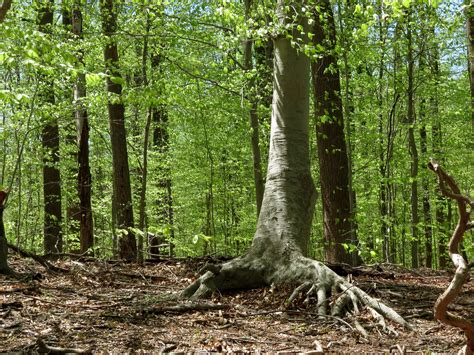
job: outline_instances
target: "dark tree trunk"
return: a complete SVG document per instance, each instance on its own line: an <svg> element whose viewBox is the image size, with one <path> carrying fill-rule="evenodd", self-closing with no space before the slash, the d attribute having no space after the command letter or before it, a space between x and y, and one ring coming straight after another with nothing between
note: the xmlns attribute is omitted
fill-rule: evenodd
<svg viewBox="0 0 474 355"><path fill-rule="evenodd" d="M75 116L77 131L77 140L78 152L77 156L78 166L78 184L77 186L80 204L79 208L80 224L80 243L81 253L85 252L94 245L92 208L91 205L91 191L92 181L89 162L89 128L88 113L84 101L86 97L86 80L84 72L78 72L74 89L75 111ZM82 21L81 0L75 0L72 17L72 31L79 43L82 39L82 31L83 23ZM82 50L77 52L76 56L80 64L84 66Z"/></svg>
<svg viewBox="0 0 474 355"><path fill-rule="evenodd" d="M169 243L170 247L169 254L173 255L174 223L174 216L172 190L171 172L167 162L168 160L169 148L168 117L166 106L163 104L152 107L152 121L154 125L153 136L153 146L159 153L160 158L164 162L162 170L160 173L159 186L161 198L157 201L158 209L158 224L164 228L169 229ZM161 244L166 240L164 235L160 235L153 239L150 248L151 254L155 255L159 254L159 249L158 245ZM162 75L161 64L162 54L157 54L152 56L152 67L155 74Z"/></svg>
<svg viewBox="0 0 474 355"><path fill-rule="evenodd" d="M107 42L104 51L104 57L107 74L107 89L109 96L108 108L110 132L112 149L113 173L113 181L114 197L116 201L116 227L120 230L119 235L119 256L127 260L135 261L137 256L137 250L135 234L133 230L134 225L132 200L125 125L125 107L122 101L122 79L119 69L118 47L114 37L117 27L113 0L100 0L103 31Z"/></svg>
<svg viewBox="0 0 474 355"><path fill-rule="evenodd" d="M432 227L431 212L431 208L429 190L429 182L427 177L423 177L422 185L423 193L423 214L425 245L425 267L432 268L433 264ZM427 158L427 134L426 127L423 122L420 131L420 135L421 153L423 158ZM420 107L420 117L422 109L424 108Z"/></svg>
<svg viewBox="0 0 474 355"><path fill-rule="evenodd" d="M147 222L146 205L147 201L146 197L147 193L148 171L148 154L152 117L152 108L147 108L146 119L143 135L142 167L141 172L141 186L139 192L139 224L138 228L143 232L138 237L138 261L141 263L144 259L144 236L147 236ZM143 47L141 53L141 78L144 87L146 88L148 85L147 64L149 55L148 50L148 36L150 29L150 18L147 12L146 17L146 34L143 40Z"/></svg>
<svg viewBox="0 0 474 355"><path fill-rule="evenodd" d="M264 186L263 176L261 164L261 156L259 138L258 100L254 97L256 96L255 80L253 76L247 81L248 89L246 94L250 100L250 109L249 113L251 130L251 140L253 163L253 171L256 197L257 215L257 219L260 212L263 198ZM244 42L244 70L249 73L253 68L253 60L252 55L253 39L247 38ZM246 21L250 18L250 14L253 0L244 0L244 8Z"/></svg>
<svg viewBox="0 0 474 355"><path fill-rule="evenodd" d="M378 72L378 81L377 100L379 112L378 117L379 164L380 179L379 192L380 230L382 241L382 253L384 260L388 261L390 255L388 225L388 201L387 197L388 187L388 176L387 171L390 164L385 153L385 135L384 126L383 103L383 83L385 64L385 45L386 41L385 24L383 16L383 1L380 1L379 8L378 24L379 28L379 40L383 47L380 56ZM373 247L372 241L369 246ZM395 67L393 71L397 71Z"/></svg>
<svg viewBox="0 0 474 355"><path fill-rule="evenodd" d="M336 45L336 34L332 9L328 1L322 1L319 6L324 19L322 21L319 14L315 15L314 40L315 45L324 44L325 52L312 65L315 112L317 120L316 129L323 210L324 234L326 246L325 250L326 260L330 262L343 262L353 265L362 263L356 252L350 253L348 249L350 244L356 242L351 239L351 192L349 188L349 167L344 130L344 121L342 107L339 72L334 52Z"/></svg>
<svg viewBox="0 0 474 355"><path fill-rule="evenodd" d="M0 23L2 23L4 21L8 11L10 9L12 2L12 0L3 0L2 4L0 7Z"/></svg>
<svg viewBox="0 0 474 355"><path fill-rule="evenodd" d="M67 149L67 154L65 155L66 167L64 175L62 177L64 198L66 205L66 220L64 234L72 237L80 243L80 204L77 192L77 178L78 166L75 164L78 159L78 149ZM72 27L72 11L70 4L61 3L62 23L65 31L70 31L74 34ZM71 125L67 125L65 131L65 144L69 147L73 147L77 145L77 135L75 127ZM70 102L73 107L74 87L72 96L68 91L63 99ZM76 107L71 112L72 119L76 120ZM80 63L80 59L76 53L73 54L79 59ZM71 251L80 251L75 248ZM67 40L74 38L68 36ZM79 72L78 75L85 75Z"/></svg>
<svg viewBox="0 0 474 355"><path fill-rule="evenodd" d="M468 49L468 66L470 82L471 104L471 118L472 128L474 132L474 0L471 0L469 5L465 9L467 17L467 23Z"/></svg>
<svg viewBox="0 0 474 355"><path fill-rule="evenodd" d="M350 0L344 2L344 6L339 0L337 3L340 37L340 43L342 51L342 60L344 64L344 69L343 73L344 81L344 88L343 107L347 149L348 165L348 179L350 195L349 199L351 215L350 219L351 225L351 240L354 245L357 238L356 205L356 193L353 187L353 163L352 154L353 148L352 139L354 127L352 120L352 115L354 112L353 95L350 83L351 77L351 69L349 61L349 55L352 41L351 32L354 27L354 2Z"/></svg>
<svg viewBox="0 0 474 355"><path fill-rule="evenodd" d="M53 116L45 116L43 120L42 138L43 158L43 182L44 204L44 253L58 253L62 251L62 234L61 183L59 165L59 129L57 119ZM51 27L53 23L53 9L54 1L48 0L40 5L38 9L39 30L46 34L51 33ZM43 87L41 96L44 103L53 106L55 102L53 85L52 80L43 75Z"/></svg>
<svg viewBox="0 0 474 355"><path fill-rule="evenodd" d="M408 9L408 14L406 19L407 23L407 61L408 65L407 72L408 79L407 98L407 114L408 134L408 147L411 159L410 180L411 178L411 193L410 197L411 205L411 264L412 268L417 268L419 265L419 249L418 230L417 230L419 221L418 208L418 160L419 160L417 147L415 137L415 127L416 123L414 107L414 69L413 46L413 41L410 11Z"/></svg>
<svg viewBox="0 0 474 355"><path fill-rule="evenodd" d="M10 274L14 273L8 264L8 251L7 240L4 226L3 215L7 194L5 191L0 190L0 274Z"/></svg>

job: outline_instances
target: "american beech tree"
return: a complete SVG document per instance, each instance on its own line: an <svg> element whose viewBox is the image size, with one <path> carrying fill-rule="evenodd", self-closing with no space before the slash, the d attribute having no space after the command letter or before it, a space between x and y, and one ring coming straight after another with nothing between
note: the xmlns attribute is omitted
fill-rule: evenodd
<svg viewBox="0 0 474 355"><path fill-rule="evenodd" d="M278 0L277 14L281 28L289 28L287 33L280 33L274 39L274 82L268 169L262 207L251 247L244 255L223 264L209 267L207 271L180 294L185 298L198 298L208 296L215 290L225 290L239 288L255 288L267 285L276 285L289 284L297 286L290 298L290 302L303 292L309 297L317 298L317 312L323 316L328 310L328 294L332 293L337 299L332 305L331 314L342 314L349 301L357 309L357 303L364 304L386 317L406 326L410 326L396 312L369 296L363 291L336 274L322 263L307 257L310 229L316 197L316 192L310 172L309 145L309 90L310 58L303 52L304 45L308 43L308 19L302 15L303 1L290 2L283 0Z"/></svg>

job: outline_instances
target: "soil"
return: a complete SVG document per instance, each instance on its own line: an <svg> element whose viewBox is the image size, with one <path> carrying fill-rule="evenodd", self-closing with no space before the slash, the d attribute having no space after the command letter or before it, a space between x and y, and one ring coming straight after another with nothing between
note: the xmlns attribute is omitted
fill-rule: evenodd
<svg viewBox="0 0 474 355"><path fill-rule="evenodd" d="M389 322L384 330L369 313L363 310L359 314L341 319L330 317L319 319L303 303L287 308L286 301L291 292L291 288L244 290L214 295L212 299L196 303L174 300L173 296L177 294L197 276L197 271L210 259L164 260L139 266L120 262L63 260L55 262L56 266L66 269L68 273L49 273L33 260L10 256L10 264L15 271L29 274L29 278L22 281L6 276L0 276L0 352L47 352L49 347L72 348L68 351L128 353L133 352L168 352L181 353L239 352L248 353L271 352L290 353L307 352L342 353L368 352L401 353L411 352L432 353L456 353L464 343L464 336L459 330L441 324L433 319L432 310L435 301L451 280L452 273L425 269L411 271L392 265L379 265L380 275L354 277L352 282L390 306L413 324L413 332ZM453 307L453 311L474 319L474 283L472 279ZM355 319L366 328L369 336L364 336L355 329Z"/></svg>

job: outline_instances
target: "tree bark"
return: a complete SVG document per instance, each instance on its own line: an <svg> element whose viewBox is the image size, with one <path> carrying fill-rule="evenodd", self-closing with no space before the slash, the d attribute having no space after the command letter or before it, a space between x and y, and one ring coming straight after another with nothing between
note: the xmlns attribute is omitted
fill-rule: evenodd
<svg viewBox="0 0 474 355"><path fill-rule="evenodd" d="M418 160L419 160L417 147L414 133L416 122L414 107L414 69L413 46L413 41L410 11L409 9L406 20L407 22L407 61L408 65L407 72L408 81L407 96L407 124L409 125L408 130L408 147L411 159L410 179L411 193L410 197L411 209L411 221L410 225L411 229L411 264L412 268L418 268L419 264L419 249L418 230L417 230L419 221L418 208Z"/></svg>
<svg viewBox="0 0 474 355"><path fill-rule="evenodd" d="M258 106L258 102L255 98L255 81L253 77L247 81L248 88L247 95L250 99L250 108L249 112L251 131L251 140L253 163L253 171L256 197L257 215L257 219L260 213L263 198L264 188L264 184L261 163L261 156L259 138L259 131ZM253 68L252 59L252 55L253 39L247 38L244 42L244 68L247 73L250 73ZM244 4L245 20L247 21L250 17L251 8L252 4L252 0L244 0Z"/></svg>
<svg viewBox="0 0 474 355"><path fill-rule="evenodd" d="M103 31L107 42L104 49L104 57L107 74L107 90L109 95L108 108L110 132L112 149L114 198L116 199L116 225L119 230L119 256L127 260L135 261L137 256L137 250L135 234L133 230L134 225L132 200L125 125L125 107L122 101L122 79L119 69L119 59L117 42L115 38L117 26L113 0L101 0L100 3Z"/></svg>
<svg viewBox="0 0 474 355"><path fill-rule="evenodd" d="M471 103L471 119L472 129L474 133L474 0L471 0L469 5L465 8L465 12L467 17L466 25L467 29L468 45L468 66L470 83Z"/></svg>
<svg viewBox="0 0 474 355"><path fill-rule="evenodd" d="M244 255L221 265L212 265L205 269L205 273L183 291L180 296L187 298L196 298L208 296L215 290L254 288L272 284L277 285L287 284L298 285L288 300L290 304L300 293L317 299L318 314L326 314L328 307L328 293L332 293L338 300L331 303L331 311L333 315L342 314L349 300L366 305L392 320L409 327L407 323L395 312L369 296L356 286L352 285L319 262L306 258L316 195L310 171L309 146L309 71L310 65L308 57L292 45L286 34L282 33L274 39L275 56L274 67L274 85L269 158L267 177L262 207L252 245ZM300 29L308 34L307 20L300 15L303 2L293 2L289 7L286 0L278 0L277 13L282 25L289 25L289 34L294 42L302 44L308 39L301 34ZM293 24L287 19L297 19Z"/></svg>
<svg viewBox="0 0 474 355"><path fill-rule="evenodd" d="M5 20L7 13L9 10L11 6L12 2L12 0L3 0L2 4L0 7L0 23L1 23Z"/></svg>
<svg viewBox="0 0 474 355"><path fill-rule="evenodd" d="M142 168L141 171L141 184L139 198L139 223L138 227L142 233L138 237L138 261L141 263L144 259L144 236L147 236L147 225L146 202L148 175L148 154L152 117L152 108L149 107L147 110L145 126L143 134ZM146 88L148 86L147 63L149 54L148 51L148 37L150 29L150 19L148 13L146 13L146 34L143 40L143 48L141 54L141 74L143 86Z"/></svg>
<svg viewBox="0 0 474 355"><path fill-rule="evenodd" d="M347 153L347 147L344 132L344 120L342 108L340 80L338 67L334 52L336 45L336 37L334 20L331 6L328 0L324 0L319 3L321 14L316 13L313 40L315 45L324 44L325 52L312 65L313 85L316 120L317 118L316 131L320 172L321 193L323 208L324 236L326 246L325 251L326 261L333 262L343 262L352 265L360 264L361 260L356 251L351 253L348 248L356 241L351 240L351 195L349 179L349 165Z"/></svg>
<svg viewBox="0 0 474 355"><path fill-rule="evenodd" d="M0 190L0 274L10 274L14 273L8 264L8 248L6 235L4 226L3 215L5 204L7 197L7 192Z"/></svg>
<svg viewBox="0 0 474 355"><path fill-rule="evenodd" d="M59 166L59 129L57 119L53 115L45 113L43 119L42 139L43 157L43 183L44 205L44 253L58 253L62 252L62 231L61 182ZM38 11L39 31L47 34L51 34L51 27L53 23L53 10L54 0L49 0L39 4ZM55 105L53 82L43 74L44 85L41 95L43 102L47 105Z"/></svg>
<svg viewBox="0 0 474 355"><path fill-rule="evenodd" d="M153 134L153 147L157 150L162 161L159 182L160 198L157 202L158 208L157 222L164 230L169 229L168 240L170 246L169 251L170 255L173 255L174 224L174 215L171 173L168 161L169 149L168 114L166 106L163 102L162 104L152 106L152 121L154 125ZM163 54L157 53L152 56L152 67L154 74L162 75L162 60ZM151 242L150 251L152 255L159 255L159 246L166 238L163 232L157 238L153 238ZM160 89L159 95L163 94ZM160 52L162 49L158 49Z"/></svg>
<svg viewBox="0 0 474 355"><path fill-rule="evenodd" d="M86 82L85 73L78 71L76 82L74 88L75 114L77 138L76 138L78 149L77 159L79 168L78 173L77 188L80 204L79 208L80 220L80 243L81 253L85 253L90 248L94 245L93 225L93 221L91 201L91 193L92 181L89 162L89 126L88 113L84 101L86 98ZM81 0L75 0L73 5L72 22L72 31L78 42L82 41L83 18L81 9L82 7ZM81 49L75 54L80 65L84 66L83 54Z"/></svg>

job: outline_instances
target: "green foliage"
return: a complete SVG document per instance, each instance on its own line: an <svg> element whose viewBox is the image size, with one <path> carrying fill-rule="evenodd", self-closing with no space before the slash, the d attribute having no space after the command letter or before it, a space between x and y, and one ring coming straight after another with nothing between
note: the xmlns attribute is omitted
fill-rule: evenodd
<svg viewBox="0 0 474 355"><path fill-rule="evenodd" d="M143 134L150 109L163 108L169 121L161 126L152 122L149 146L148 177L146 200L146 230L174 243L176 255L200 255L204 253L235 255L242 253L251 241L256 226L249 117L249 99L257 101L264 166L269 143L269 106L272 82L268 80L270 68L254 57L252 70L242 70L244 39L251 38L260 51L276 33L290 36L294 25L279 26L272 1L255 1L246 22L241 1L199 1L179 0L118 3L118 31L114 35L119 47L121 77L111 77L111 82L123 85L123 95L119 99L125 104L129 159L132 181L136 226L143 167ZM417 131L425 124L428 134L428 153L421 157L418 184L428 181L434 244L445 241L448 233L436 222L435 209L437 195L435 179L422 168L428 155L437 157L460 183L463 191L472 191L474 183L470 167L473 161L469 87L466 65L464 19L460 2L409 0L346 2L338 0L334 2L338 42L333 52L338 58L346 117L349 122L353 180L357 204L356 220L359 243L344 245L349 250L356 250L368 261L384 260L382 227L385 223L395 253L393 261L408 264L410 206L409 202L410 164L407 148L405 119L407 106L406 33L407 11L411 12L414 36ZM104 40L97 2L87 2L83 4L84 38L79 41L57 20L49 36L38 31L35 8L28 3L18 3L0 27L0 119L0 185L12 188L5 219L8 237L31 249L40 250L43 218L41 130L43 117L57 118L60 126L64 211L78 200L76 189L77 170L72 88L79 74L85 74L87 87L86 105L91 129L89 146L92 176L95 253L106 258L113 254L114 238L124 231L116 230L112 218L112 161L106 103L105 81L110 74L105 72L103 58ZM313 225L310 251L313 256L323 258L322 211L318 202ZM163 219L163 208L168 192L163 183L169 180L172 195L173 221ZM390 213L381 217L381 183L390 187ZM65 228L66 248L77 249L77 227ZM303 48L313 59L328 50L326 42ZM166 148L158 147L153 137L161 127L168 132L169 140ZM51 81L55 92L55 104L45 104L40 96ZM440 125L442 129L441 153L435 149L433 130ZM318 174L313 126L312 154L315 182ZM433 74L436 50L439 56L439 74ZM55 8L55 19L61 19L61 8ZM304 10L312 18L314 8L307 6ZM385 177L381 175L381 163L388 169ZM427 224L421 221L417 228L423 231ZM79 51L83 54L83 64L76 58ZM451 218L451 227L456 220L455 211ZM427 112L420 112L423 101ZM137 236L145 232L135 228ZM145 42L148 53L143 57Z"/></svg>

